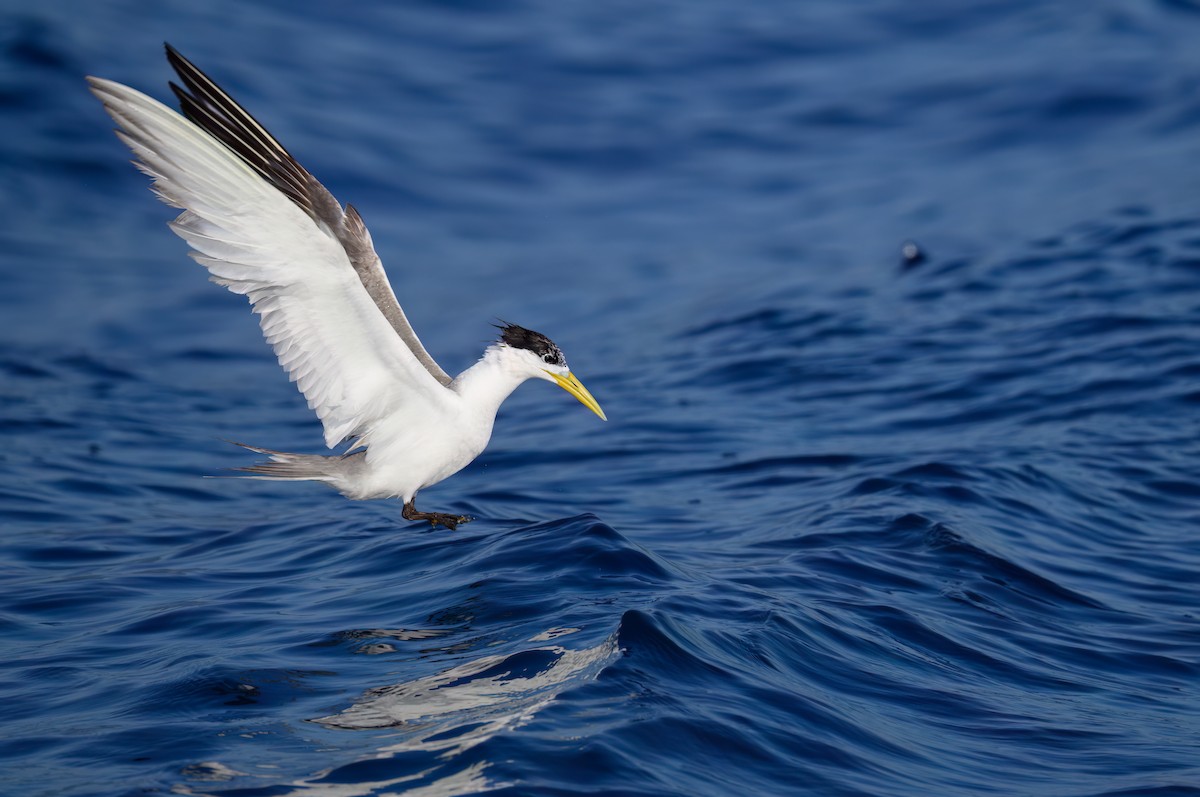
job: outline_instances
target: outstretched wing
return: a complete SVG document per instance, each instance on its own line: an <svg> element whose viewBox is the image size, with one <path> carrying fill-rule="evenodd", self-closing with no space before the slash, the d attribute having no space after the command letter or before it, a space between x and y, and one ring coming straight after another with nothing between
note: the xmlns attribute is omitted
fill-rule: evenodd
<svg viewBox="0 0 1200 797"><path fill-rule="evenodd" d="M390 316L365 285L378 272L374 292L385 291L396 311L400 311L359 217L351 208L343 213L335 200L247 114L215 86L193 105L197 113L208 113L212 127L203 128L131 87L89 76L90 87L119 126L118 134L137 156L139 167L154 179L154 190L166 203L185 210L170 226L193 247L193 257L210 270L214 281L248 297L279 360L322 421L329 447L353 436L368 439L374 423L412 403L441 406L451 398L440 368L430 369L417 352L432 363L418 341L411 347L397 323L416 341L402 314ZM206 80L194 67L185 82ZM213 131L218 129L231 140L220 139Z"/></svg>
<svg viewBox="0 0 1200 797"><path fill-rule="evenodd" d="M342 243L353 266L368 293L397 333L432 376L447 386L452 380L424 348L396 299L364 223L356 210L348 204L344 210L334 197L269 134L266 129L207 76L167 43L166 48L168 60L185 86L170 84L186 117L225 144L265 179L285 194L315 221L328 227Z"/></svg>

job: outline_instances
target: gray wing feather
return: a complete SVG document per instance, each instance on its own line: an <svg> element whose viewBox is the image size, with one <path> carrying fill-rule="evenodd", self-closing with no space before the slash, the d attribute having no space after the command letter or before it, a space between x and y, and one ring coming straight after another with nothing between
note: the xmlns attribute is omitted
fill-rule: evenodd
<svg viewBox="0 0 1200 797"><path fill-rule="evenodd" d="M439 382L448 386L453 380L425 350L397 300L384 271L381 260L375 252L369 232L357 210L347 203L343 217L339 239L345 247L355 270L365 289L392 327L421 363Z"/></svg>

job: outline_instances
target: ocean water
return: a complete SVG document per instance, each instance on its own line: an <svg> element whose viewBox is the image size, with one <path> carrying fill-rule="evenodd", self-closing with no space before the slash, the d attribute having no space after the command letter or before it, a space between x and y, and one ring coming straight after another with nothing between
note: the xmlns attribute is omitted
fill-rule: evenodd
<svg viewBox="0 0 1200 797"><path fill-rule="evenodd" d="M339 8L318 2L169 4L60 2L9 6L0 30L0 530L0 793L7 795L604 795L1200 795L1200 5L1188 0L945 2L410 2ZM459 475L421 493L422 507L478 516L454 533L402 521L397 502L349 502L321 487L205 478L253 460L223 440L319 452L320 428L275 363L242 299L215 288L188 258L82 79L101 74L168 99L165 39L218 79L340 198L360 208L412 322L448 371L469 366L503 317L553 336L610 415L605 425L548 384L526 385L503 407L489 451Z"/></svg>

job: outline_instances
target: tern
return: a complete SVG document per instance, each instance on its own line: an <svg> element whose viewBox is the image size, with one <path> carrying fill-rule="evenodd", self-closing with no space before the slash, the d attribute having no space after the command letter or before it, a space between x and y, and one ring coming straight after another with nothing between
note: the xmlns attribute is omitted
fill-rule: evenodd
<svg viewBox="0 0 1200 797"><path fill-rule="evenodd" d="M475 459L487 446L500 404L526 379L541 379L557 384L606 421L599 403L572 373L560 348L544 335L504 321L499 335L477 362L452 379L425 350L396 298L361 216L351 204L343 206L274 137L220 87L168 44L167 58L182 84L170 83L183 115L129 86L89 76L90 88L119 127L116 133L136 156L135 165L152 178L152 190L166 203L184 211L168 226L191 246L191 256L209 270L211 280L248 299L279 362L323 424L325 444L331 449L349 441L346 451L333 456L295 454L244 445L269 459L238 470L260 479L324 482L351 499L402 498L402 517L452 529L469 517L415 509L417 491L446 479Z"/></svg>

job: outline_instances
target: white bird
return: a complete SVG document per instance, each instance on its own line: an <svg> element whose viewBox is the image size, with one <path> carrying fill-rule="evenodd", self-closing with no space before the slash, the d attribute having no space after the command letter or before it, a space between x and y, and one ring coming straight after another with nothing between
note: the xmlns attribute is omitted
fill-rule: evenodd
<svg viewBox="0 0 1200 797"><path fill-rule="evenodd" d="M350 499L402 498L404 518L454 528L468 517L416 510L413 502L418 491L453 475L477 457L488 444L499 405L523 382L534 377L556 383L604 420L599 404L568 368L561 350L544 335L507 323L479 361L452 379L423 348L396 298L361 217L352 205L343 206L242 107L168 44L167 57L183 85L171 83L184 115L125 85L89 76L90 88L119 126L117 134L137 156L136 165L153 179L153 189L163 201L184 211L169 226L192 247L191 256L209 270L214 282L248 298L279 361L322 422L327 447L352 442L343 454L331 456L294 454L247 446L270 460L241 469L253 478L325 482Z"/></svg>

